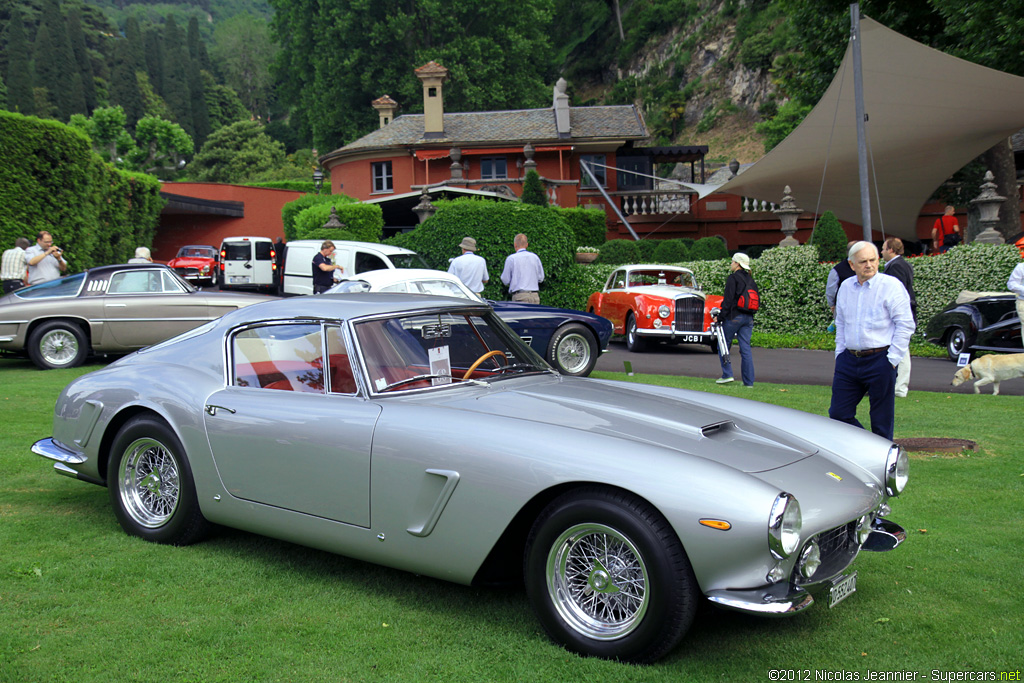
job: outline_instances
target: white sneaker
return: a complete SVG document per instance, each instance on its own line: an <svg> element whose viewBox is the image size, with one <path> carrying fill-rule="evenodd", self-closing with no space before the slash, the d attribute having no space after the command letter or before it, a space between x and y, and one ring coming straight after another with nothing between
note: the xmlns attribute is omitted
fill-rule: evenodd
<svg viewBox="0 0 1024 683"><path fill-rule="evenodd" d="M716 380L717 385L718 384L726 384L734 381L734 377L724 377Z"/></svg>

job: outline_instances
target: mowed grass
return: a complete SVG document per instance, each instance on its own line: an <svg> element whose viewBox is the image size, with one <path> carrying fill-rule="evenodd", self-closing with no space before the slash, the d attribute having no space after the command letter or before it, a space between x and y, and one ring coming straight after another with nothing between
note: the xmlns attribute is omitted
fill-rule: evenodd
<svg viewBox="0 0 1024 683"><path fill-rule="evenodd" d="M471 588L408 574L241 532L223 529L207 541L184 549L161 546L126 537L113 519L106 489L56 475L48 462L28 452L32 441L50 434L54 402L61 388L74 377L95 368L40 372L25 361L1 360L0 373L0 681L644 681L765 681L771 668L859 672L862 681L872 671L1014 671L1021 668L1024 465L1020 456L1022 397L915 393L897 403L897 436L954 436L977 441L981 450L971 454L915 456L907 493L894 503L892 518L909 529L908 542L891 553L864 553L857 559L858 591L833 610L820 603L796 618L773 620L702 607L691 634L662 662L644 667L577 657L550 643L534 619L522 588ZM732 394L820 413L827 412L829 388L759 384L752 390L677 377L637 377L628 379ZM619 373L599 373L604 378L626 379Z"/></svg>

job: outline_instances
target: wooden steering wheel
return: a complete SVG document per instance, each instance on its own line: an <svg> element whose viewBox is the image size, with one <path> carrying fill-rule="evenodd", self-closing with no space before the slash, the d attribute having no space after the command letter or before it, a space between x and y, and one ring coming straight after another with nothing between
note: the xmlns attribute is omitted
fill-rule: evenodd
<svg viewBox="0 0 1024 683"><path fill-rule="evenodd" d="M463 381L468 380L474 371L478 368L481 363L490 358L500 355L505 360L506 366L508 362L506 354L500 350L493 350L486 353L479 357L468 369L462 377Z"/></svg>

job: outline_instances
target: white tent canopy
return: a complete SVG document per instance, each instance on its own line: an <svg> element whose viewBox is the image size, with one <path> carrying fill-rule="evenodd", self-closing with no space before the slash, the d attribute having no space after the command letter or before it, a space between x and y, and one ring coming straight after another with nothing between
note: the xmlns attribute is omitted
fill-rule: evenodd
<svg viewBox="0 0 1024 683"><path fill-rule="evenodd" d="M921 209L939 185L968 162L1024 126L1024 79L959 59L915 42L866 17L860 21L863 83L869 151L869 178L873 229L886 235L916 240L916 220ZM840 219L862 225L852 62L852 46L848 46L842 65L820 102L785 140L741 174L720 186L692 185L702 197L718 191L779 203L787 184L801 209L814 212L821 192L820 213L830 209Z"/></svg>

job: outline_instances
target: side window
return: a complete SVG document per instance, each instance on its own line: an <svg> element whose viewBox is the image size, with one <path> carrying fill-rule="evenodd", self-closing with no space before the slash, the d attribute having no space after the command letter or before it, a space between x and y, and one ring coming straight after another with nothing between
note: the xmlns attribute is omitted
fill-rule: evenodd
<svg viewBox="0 0 1024 683"><path fill-rule="evenodd" d="M586 162L589 167L590 171L597 180L600 187L607 187L607 180L606 157L602 153L601 155L582 155L580 158L581 162ZM580 183L581 187L596 187L592 178L583 168L581 163L580 174Z"/></svg>
<svg viewBox="0 0 1024 683"><path fill-rule="evenodd" d="M374 193L393 192L392 161L384 161L382 162L374 162L372 165L372 184Z"/></svg>
<svg viewBox="0 0 1024 683"><path fill-rule="evenodd" d="M169 272L163 271L161 272L162 286L162 291L166 293L181 293L183 290L179 282Z"/></svg>
<svg viewBox="0 0 1024 683"><path fill-rule="evenodd" d="M131 294L155 292L161 291L160 271L137 270L115 273L111 278L107 294Z"/></svg>
<svg viewBox="0 0 1024 683"><path fill-rule="evenodd" d="M621 270L614 273L612 281L611 288L616 289L622 289L626 288L626 272Z"/></svg>
<svg viewBox="0 0 1024 683"><path fill-rule="evenodd" d="M329 376L329 391L333 393L354 394L357 390L352 368L344 338L340 326L328 325L325 329L327 345Z"/></svg>
<svg viewBox="0 0 1024 683"><path fill-rule="evenodd" d="M388 266L386 262L377 255L361 251L357 251L355 261L355 270L356 274L373 270L386 269Z"/></svg>
<svg viewBox="0 0 1024 683"><path fill-rule="evenodd" d="M233 385L238 386L310 393L323 393L326 389L324 383L322 333L320 325L309 323L294 324L268 325L244 329L236 333L232 341Z"/></svg>

